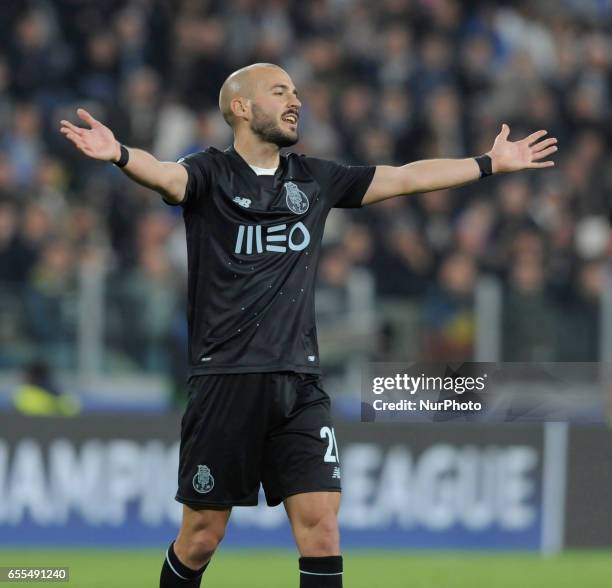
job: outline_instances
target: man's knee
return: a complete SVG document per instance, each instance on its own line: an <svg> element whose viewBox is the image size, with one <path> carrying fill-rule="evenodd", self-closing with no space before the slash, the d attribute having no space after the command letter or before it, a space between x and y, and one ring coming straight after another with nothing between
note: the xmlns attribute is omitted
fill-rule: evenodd
<svg viewBox="0 0 612 588"><path fill-rule="evenodd" d="M309 556L313 557L335 555L339 554L339 533L336 513L330 509L325 511L304 513L295 522L294 527L297 543L303 556Z"/></svg>
<svg viewBox="0 0 612 588"><path fill-rule="evenodd" d="M224 536L226 524L229 517L229 512L215 511L195 511L185 506L183 523L175 544L175 551L180 560L190 567L197 569L209 561Z"/></svg>
<svg viewBox="0 0 612 588"><path fill-rule="evenodd" d="M194 532L187 538L186 545L187 554L190 560L204 563L210 559L216 550L224 535L224 531L214 528L204 528Z"/></svg>

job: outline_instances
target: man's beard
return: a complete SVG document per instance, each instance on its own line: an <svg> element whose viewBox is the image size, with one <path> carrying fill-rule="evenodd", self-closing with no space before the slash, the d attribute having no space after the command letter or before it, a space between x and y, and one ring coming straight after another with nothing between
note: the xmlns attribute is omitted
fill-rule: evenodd
<svg viewBox="0 0 612 588"><path fill-rule="evenodd" d="M280 148L292 146L298 142L299 138L297 132L293 135L291 135L281 129L279 125L273 118L262 111L256 104L252 105L253 118L251 122L251 130L264 142L275 144Z"/></svg>

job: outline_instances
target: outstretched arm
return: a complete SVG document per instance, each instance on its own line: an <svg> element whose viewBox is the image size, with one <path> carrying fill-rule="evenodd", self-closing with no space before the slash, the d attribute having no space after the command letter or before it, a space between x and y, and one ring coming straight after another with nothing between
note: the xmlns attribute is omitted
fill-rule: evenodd
<svg viewBox="0 0 612 588"><path fill-rule="evenodd" d="M426 192L455 187L473 182L480 178L480 169L474 157L466 159L435 159L419 161L399 167L387 166L377 166L373 180L362 201L362 205L371 204L401 195ZM554 166L554 161L541 161L557 151L557 138L542 139L548 134L545 130L538 131L521 140L513 142L508 140L510 130L508 125L504 124L491 149L487 154L491 157L493 173L504 173L526 169L536 169Z"/></svg>
<svg viewBox="0 0 612 588"><path fill-rule="evenodd" d="M129 177L139 183L160 193L166 201L177 203L183 201L188 178L187 171L181 164L172 162L161 162L148 152L139 149L129 148L129 159L127 164L121 168ZM111 130L98 121L84 109L78 109L77 113L80 119L90 126L90 129L78 127L66 120L61 121L61 132L84 154L91 158L104 161L117 162L120 158L120 144L115 138Z"/></svg>

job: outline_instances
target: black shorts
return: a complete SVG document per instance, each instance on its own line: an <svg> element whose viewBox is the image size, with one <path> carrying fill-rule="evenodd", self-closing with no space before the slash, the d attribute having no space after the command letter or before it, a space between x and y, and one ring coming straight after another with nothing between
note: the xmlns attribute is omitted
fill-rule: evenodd
<svg viewBox="0 0 612 588"><path fill-rule="evenodd" d="M305 492L341 490L338 451L330 413L330 398L322 388L319 375L283 372L192 376L189 381L189 400L182 420L177 500L194 508L244 506L256 506L261 482L268 506L276 506L289 496Z"/></svg>

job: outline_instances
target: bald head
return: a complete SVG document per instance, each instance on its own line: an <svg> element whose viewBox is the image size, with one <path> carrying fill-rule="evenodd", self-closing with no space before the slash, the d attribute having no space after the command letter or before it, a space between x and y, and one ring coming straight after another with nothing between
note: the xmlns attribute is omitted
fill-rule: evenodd
<svg viewBox="0 0 612 588"><path fill-rule="evenodd" d="M240 69L234 72L226 79L221 88L219 96L219 108L226 122L233 128L234 124L234 116L231 106L232 101L237 98L241 98L252 99L257 86L263 74L268 71L285 72L279 66L269 63L256 63Z"/></svg>

